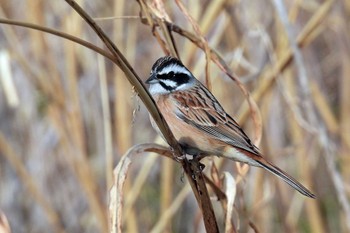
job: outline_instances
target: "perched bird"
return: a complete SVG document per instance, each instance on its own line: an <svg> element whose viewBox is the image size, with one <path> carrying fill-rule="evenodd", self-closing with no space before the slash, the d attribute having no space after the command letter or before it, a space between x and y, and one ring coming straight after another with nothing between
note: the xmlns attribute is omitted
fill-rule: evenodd
<svg viewBox="0 0 350 233"><path fill-rule="evenodd" d="M232 160L242 162L254 166L263 168L284 180L288 184L304 195L315 199L315 195L293 178L264 158L257 148L234 119L229 115L225 111L220 104L208 89L194 77L192 73L184 66L180 60L169 56L158 59L152 67L150 76L146 82L149 86L149 91L174 135L187 154L204 156L211 155L221 156ZM160 133L158 128L151 118L152 125Z"/></svg>

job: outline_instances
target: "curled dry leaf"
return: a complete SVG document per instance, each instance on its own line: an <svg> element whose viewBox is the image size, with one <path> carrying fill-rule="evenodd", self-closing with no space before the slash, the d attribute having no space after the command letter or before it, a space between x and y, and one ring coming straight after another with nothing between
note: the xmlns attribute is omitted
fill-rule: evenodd
<svg viewBox="0 0 350 233"><path fill-rule="evenodd" d="M110 201L109 205L110 223L111 223L110 228L110 232L113 233L122 232L122 213L123 191L124 185L130 166L132 162L132 157L135 155L140 154L144 152L155 152L166 157L173 158L172 153L165 147L155 144L151 143L142 144L136 145L128 150L122 157L118 163L114 170L114 184L110 191Z"/></svg>
<svg viewBox="0 0 350 233"><path fill-rule="evenodd" d="M122 210L123 190L123 186L125 182L128 170L129 167L131 163L131 159L128 157L133 153L132 148L122 157L117 166L114 170L114 184L111 189L110 194L110 201L109 208L111 224L110 231L111 233L122 232Z"/></svg>
<svg viewBox="0 0 350 233"><path fill-rule="evenodd" d="M227 205L225 221L225 233L227 233L236 232L235 227L232 221L233 207L234 201L236 194L236 183L234 177L228 172L224 172L224 182L223 180L224 186L224 190L226 195L227 201Z"/></svg>

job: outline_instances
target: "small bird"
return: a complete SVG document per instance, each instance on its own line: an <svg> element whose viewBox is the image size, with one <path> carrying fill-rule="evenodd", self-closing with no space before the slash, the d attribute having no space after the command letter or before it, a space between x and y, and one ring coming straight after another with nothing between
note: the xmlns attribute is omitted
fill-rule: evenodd
<svg viewBox="0 0 350 233"><path fill-rule="evenodd" d="M221 156L232 160L242 162L254 166L263 168L284 180L288 184L302 194L311 198L315 198L315 195L293 178L264 158L257 148L234 119L229 115L225 111L220 104L208 89L194 77L192 73L184 66L180 60L170 56L166 56L158 59L152 67L150 77L145 81L149 85L149 91L174 135L186 153L194 156L198 155L205 156L212 155ZM155 123L151 118L152 126L162 135Z"/></svg>

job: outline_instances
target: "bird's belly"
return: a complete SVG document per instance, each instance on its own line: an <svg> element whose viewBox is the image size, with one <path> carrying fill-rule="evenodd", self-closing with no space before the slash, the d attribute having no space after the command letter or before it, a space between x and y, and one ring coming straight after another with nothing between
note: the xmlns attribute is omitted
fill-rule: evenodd
<svg viewBox="0 0 350 233"><path fill-rule="evenodd" d="M170 124L169 126L174 135L177 140L182 146L188 154L195 155L199 154L216 155L221 155L223 150L224 150L223 146L220 146L221 143L218 143L216 139L210 137L205 133L191 125L188 124L182 121L175 116L177 123L175 124Z"/></svg>

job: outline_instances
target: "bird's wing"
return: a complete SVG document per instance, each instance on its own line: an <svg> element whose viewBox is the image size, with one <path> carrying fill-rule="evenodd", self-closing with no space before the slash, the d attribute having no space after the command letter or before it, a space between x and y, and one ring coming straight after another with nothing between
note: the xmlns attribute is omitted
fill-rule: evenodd
<svg viewBox="0 0 350 233"><path fill-rule="evenodd" d="M174 92L172 95L176 103L178 111L175 113L179 118L188 124L194 126L214 138L230 145L244 150L259 156L260 154L257 147L255 147L249 138L234 119L227 114L212 94L202 85L197 85L189 91L184 92L182 91Z"/></svg>

